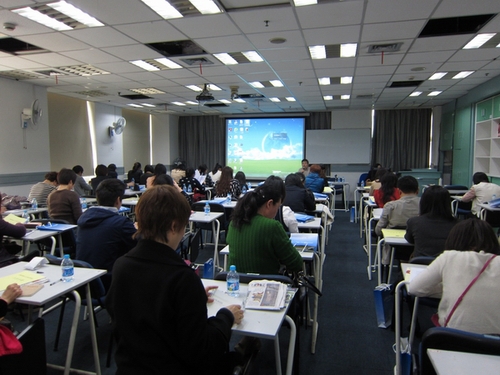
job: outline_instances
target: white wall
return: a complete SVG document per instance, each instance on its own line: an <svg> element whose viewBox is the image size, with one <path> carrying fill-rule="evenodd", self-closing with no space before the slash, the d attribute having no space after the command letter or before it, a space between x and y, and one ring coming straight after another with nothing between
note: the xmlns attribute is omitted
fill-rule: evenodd
<svg viewBox="0 0 500 375"><path fill-rule="evenodd" d="M159 163L165 164L167 167L172 164L174 159L178 156L178 116L176 116L165 114L154 114L152 117L152 165Z"/></svg>
<svg viewBox="0 0 500 375"><path fill-rule="evenodd" d="M112 162L118 166L123 166L123 136L116 134L112 137L109 136L109 127L113 125L122 114L121 108L101 103L95 103L95 126L96 142L97 160L98 164L110 165ZM127 130L125 126L125 131Z"/></svg>

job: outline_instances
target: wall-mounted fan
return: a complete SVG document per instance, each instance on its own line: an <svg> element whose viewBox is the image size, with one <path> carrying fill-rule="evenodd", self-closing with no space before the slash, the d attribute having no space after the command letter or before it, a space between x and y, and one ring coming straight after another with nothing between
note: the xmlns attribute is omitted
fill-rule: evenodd
<svg viewBox="0 0 500 375"><path fill-rule="evenodd" d="M28 127L28 121L32 121L31 122L35 127L40 122L42 115L42 110L39 103L38 99L37 99L32 102L32 104L30 108L24 108L22 111L22 116L21 114L22 119L21 126L24 129Z"/></svg>
<svg viewBox="0 0 500 375"><path fill-rule="evenodd" d="M108 128L110 138L111 137L112 137L116 134L118 135L123 133L124 129L126 125L126 121L125 118L121 117L119 117L117 121L113 123L113 125Z"/></svg>

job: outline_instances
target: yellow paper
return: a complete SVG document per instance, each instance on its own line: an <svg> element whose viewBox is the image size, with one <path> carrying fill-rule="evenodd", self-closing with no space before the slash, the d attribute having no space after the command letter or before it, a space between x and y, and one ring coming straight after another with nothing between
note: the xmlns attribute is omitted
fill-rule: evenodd
<svg viewBox="0 0 500 375"><path fill-rule="evenodd" d="M382 229L382 233L385 238L404 238L406 231L405 229L390 229L384 228L386 229Z"/></svg>
<svg viewBox="0 0 500 375"><path fill-rule="evenodd" d="M5 221L9 223L14 225L18 223L25 223L26 221L26 219L22 217L17 216L13 214L8 214L7 216L3 218L4 220Z"/></svg>
<svg viewBox="0 0 500 375"><path fill-rule="evenodd" d="M18 283L16 284L22 285L34 281L38 280L44 277L44 275L29 271L24 271L7 276L0 278L0 290L6 290L7 286L13 283Z"/></svg>

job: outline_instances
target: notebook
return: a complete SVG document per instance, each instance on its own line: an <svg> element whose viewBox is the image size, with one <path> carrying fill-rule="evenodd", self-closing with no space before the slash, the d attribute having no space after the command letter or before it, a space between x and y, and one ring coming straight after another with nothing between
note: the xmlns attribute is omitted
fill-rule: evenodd
<svg viewBox="0 0 500 375"><path fill-rule="evenodd" d="M297 222L302 223L313 221L314 221L314 217L309 215L296 213L294 214L297 221Z"/></svg>
<svg viewBox="0 0 500 375"><path fill-rule="evenodd" d="M62 232L71 229L75 227L75 225L65 224L56 223L52 224L53 223L47 223L47 224L39 226L36 228L39 230L53 231Z"/></svg>

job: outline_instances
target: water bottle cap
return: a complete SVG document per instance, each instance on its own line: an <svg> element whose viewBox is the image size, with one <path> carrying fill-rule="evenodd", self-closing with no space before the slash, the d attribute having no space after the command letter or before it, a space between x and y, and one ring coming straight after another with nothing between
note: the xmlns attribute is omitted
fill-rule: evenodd
<svg viewBox="0 0 500 375"><path fill-rule="evenodd" d="M70 257L70 255L68 254L64 254L64 258L67 259L71 258Z"/></svg>
<svg viewBox="0 0 500 375"><path fill-rule="evenodd" d="M231 265L230 267L230 271L236 271L236 266L235 265Z"/></svg>

